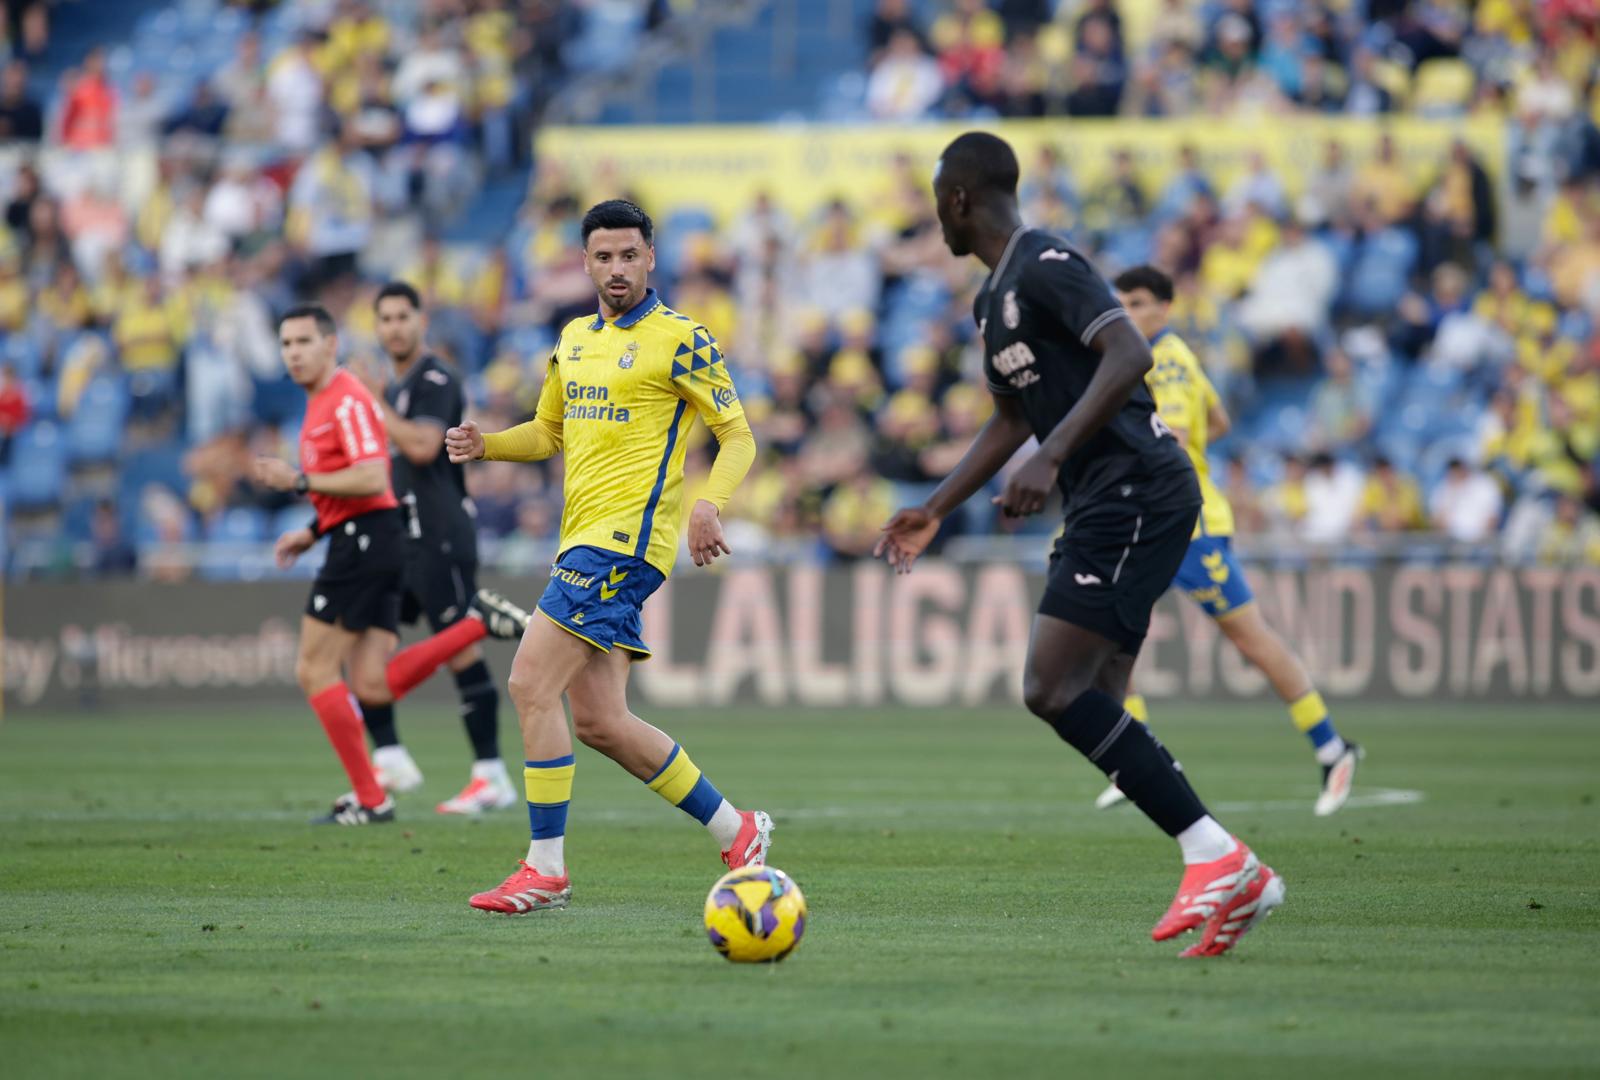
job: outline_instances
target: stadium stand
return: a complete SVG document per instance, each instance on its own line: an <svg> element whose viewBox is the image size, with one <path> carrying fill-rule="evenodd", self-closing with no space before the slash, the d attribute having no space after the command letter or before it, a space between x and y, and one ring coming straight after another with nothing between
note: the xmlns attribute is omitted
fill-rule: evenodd
<svg viewBox="0 0 1600 1080"><path fill-rule="evenodd" d="M1216 464L1242 520L1272 553L1384 548L1419 556L1466 551L1521 562L1600 562L1600 185L1596 21L1579 5L1287 2L780 0L719 6L717 19L674 20L685 4L323 0L246 6L188 0L140 6L130 24L62 28L0 80L0 125L20 123L0 149L0 418L10 575L123 571L130 539L144 573L270 573L262 560L217 556L258 548L290 512L242 480L251 453L291 448L301 402L276 361L271 314L313 291L340 310L352 363L375 354L369 301L378 278L404 275L428 295L435 343L463 369L486 428L512 423L532 407L555 330L594 303L575 245L582 209L607 195L632 194L658 219L661 291L714 330L734 365L764 457L731 511L746 547L775 557L860 557L890 509L943 476L985 415L968 317L975 276L944 253L927 191L928 159L905 155L886 171L780 193L715 184L669 190L627 168L625 142L605 159L561 153L561 132L537 133L540 118L598 122L597 139L639 123L901 122L1029 122L1024 198L1028 220L1066 232L1108 271L1150 259L1177 278L1176 326L1198 349L1238 421ZM549 555L560 513L560 466L487 465L471 474L489 560L524 568ZM946 538L949 553L996 550L1012 529L975 502ZM29 100L41 107L43 138L25 137ZM1351 117L1384 134L1349 138ZM1271 144L1295 128L1293 158ZM703 440L689 474L705 475Z"/></svg>

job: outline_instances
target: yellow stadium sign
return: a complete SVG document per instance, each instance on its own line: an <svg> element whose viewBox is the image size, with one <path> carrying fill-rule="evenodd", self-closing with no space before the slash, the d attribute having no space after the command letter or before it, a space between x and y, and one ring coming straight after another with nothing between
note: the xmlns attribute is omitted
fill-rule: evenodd
<svg viewBox="0 0 1600 1080"><path fill-rule="evenodd" d="M862 209L887 196L896 158L907 155L925 180L942 147L972 123L907 126L779 126L551 127L538 136L539 157L565 168L580 191L596 199L632 191L658 217L684 206L703 207L725 223L764 191L792 214L805 215L836 196ZM1221 121L1208 118L1008 121L985 126L1011 141L1022 161L1024 182L1040 148L1049 144L1060 150L1082 195L1107 177L1116 152L1128 150L1152 199L1172 176L1182 147L1193 146L1203 170L1221 192L1244 170L1251 152L1262 152L1293 197L1321 165L1329 140L1340 143L1354 169L1373 158L1381 134L1390 133L1407 172L1419 187L1438 173L1453 139L1463 139L1492 174L1500 170L1503 123L1493 118L1444 121L1397 117L1381 122L1363 118L1300 117Z"/></svg>

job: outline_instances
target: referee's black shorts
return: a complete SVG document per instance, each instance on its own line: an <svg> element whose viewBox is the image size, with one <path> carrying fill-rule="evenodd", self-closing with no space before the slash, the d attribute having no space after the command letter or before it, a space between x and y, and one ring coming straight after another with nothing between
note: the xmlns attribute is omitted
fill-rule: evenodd
<svg viewBox="0 0 1600 1080"><path fill-rule="evenodd" d="M1052 552L1046 587L1038 612L1083 627L1116 642L1126 654L1137 656L1147 632L1153 608L1172 582L1185 557L1199 509L1199 505L1151 510L1134 503L1108 501L1075 514Z"/></svg>
<svg viewBox="0 0 1600 1080"><path fill-rule="evenodd" d="M457 622L468 614L471 601L477 591L476 576L478 567L476 560L461 560L416 540L408 544L400 611L400 623L407 625L414 624L424 617L435 633Z"/></svg>
<svg viewBox="0 0 1600 1080"><path fill-rule="evenodd" d="M338 525L330 531L327 555L312 588L304 613L324 623L341 625L346 631L359 632L374 628L397 633L407 539L399 510L391 509L371 512Z"/></svg>

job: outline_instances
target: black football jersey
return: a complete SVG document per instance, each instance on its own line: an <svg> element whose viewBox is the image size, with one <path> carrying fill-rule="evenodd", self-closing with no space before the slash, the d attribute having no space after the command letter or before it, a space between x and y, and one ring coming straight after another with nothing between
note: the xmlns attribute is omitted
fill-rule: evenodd
<svg viewBox="0 0 1600 1080"><path fill-rule="evenodd" d="M1081 252L1049 232L1023 228L1013 235L1001 259L975 298L974 315L984 347L984 371L992 393L1017 398L1037 439L1044 440L1082 397L1101 359L1088 343L1108 324L1128 317L1109 286ZM1058 480L1068 516L1081 507L1106 498L1132 499L1152 509L1199 506L1201 498L1194 471L1184 450L1158 415L1149 389L1141 382L1117 414L1063 463Z"/></svg>
<svg viewBox="0 0 1600 1080"><path fill-rule="evenodd" d="M415 466L397 450L392 451L392 478L395 491L413 524L413 537L431 550L461 561L476 561L475 511L466 489L464 467L451 463L442 447L437 457L427 465ZM402 418L436 423L445 429L462 423L465 393L454 370L430 354L423 355L402 378L388 385L384 396Z"/></svg>

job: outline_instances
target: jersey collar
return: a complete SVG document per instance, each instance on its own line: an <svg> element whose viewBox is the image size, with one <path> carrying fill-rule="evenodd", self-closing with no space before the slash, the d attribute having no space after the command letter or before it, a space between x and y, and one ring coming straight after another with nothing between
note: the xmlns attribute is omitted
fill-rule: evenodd
<svg viewBox="0 0 1600 1080"><path fill-rule="evenodd" d="M1149 340L1149 344L1153 346L1163 338L1171 333L1170 327L1164 326L1153 336Z"/></svg>
<svg viewBox="0 0 1600 1080"><path fill-rule="evenodd" d="M631 328L662 304L654 287L648 287L645 296L635 305L615 321L614 325L621 329ZM598 312L588 328L594 331L599 331L605 328L606 322L603 314Z"/></svg>

